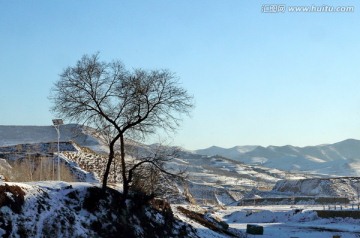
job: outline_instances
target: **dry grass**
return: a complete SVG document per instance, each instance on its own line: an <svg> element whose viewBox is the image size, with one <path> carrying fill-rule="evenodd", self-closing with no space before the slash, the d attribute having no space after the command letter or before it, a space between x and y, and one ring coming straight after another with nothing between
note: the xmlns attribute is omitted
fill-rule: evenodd
<svg viewBox="0 0 360 238"><path fill-rule="evenodd" d="M57 163L52 158L46 157L28 157L11 163L11 169L4 169L0 170L0 174L5 176L8 181L15 182L45 181L50 180L57 180ZM60 177L62 181L71 182L76 181L75 176L71 173L70 168L63 163L60 163Z"/></svg>

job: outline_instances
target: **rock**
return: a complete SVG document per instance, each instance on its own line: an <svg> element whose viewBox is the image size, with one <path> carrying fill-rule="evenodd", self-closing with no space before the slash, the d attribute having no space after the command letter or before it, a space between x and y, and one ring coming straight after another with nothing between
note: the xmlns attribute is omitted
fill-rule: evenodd
<svg viewBox="0 0 360 238"><path fill-rule="evenodd" d="M264 230L263 227L264 226L255 225L247 224L247 226L246 233L250 234L259 235L263 235Z"/></svg>

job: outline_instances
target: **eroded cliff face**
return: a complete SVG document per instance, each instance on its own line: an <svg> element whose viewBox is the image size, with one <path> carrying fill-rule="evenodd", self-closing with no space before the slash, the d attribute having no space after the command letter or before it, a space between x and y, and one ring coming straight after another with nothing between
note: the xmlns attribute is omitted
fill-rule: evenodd
<svg viewBox="0 0 360 238"><path fill-rule="evenodd" d="M348 197L351 199L357 197L357 192L360 188L360 177L340 177L338 178L317 178L294 180L282 180L277 182L274 187L272 191L277 192L284 192L299 196L331 196Z"/></svg>

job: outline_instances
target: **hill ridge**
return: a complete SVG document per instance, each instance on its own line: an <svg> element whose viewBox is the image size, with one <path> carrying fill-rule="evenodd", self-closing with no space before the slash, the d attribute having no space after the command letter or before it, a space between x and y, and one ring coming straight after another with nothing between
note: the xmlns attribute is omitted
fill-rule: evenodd
<svg viewBox="0 0 360 238"><path fill-rule="evenodd" d="M324 144L313 146L307 146L301 147L289 145L279 146L275 146L271 145L266 147L260 146L254 147L247 151L235 150L231 148L227 149L219 147L220 149L216 150L212 147L209 149L196 150L195 152L206 156L220 155L230 159L242 162L249 165L261 165L270 168L274 168L289 171L300 171L315 174L323 174L341 176L353 175L354 176L360 175L360 140L351 138L331 144Z"/></svg>

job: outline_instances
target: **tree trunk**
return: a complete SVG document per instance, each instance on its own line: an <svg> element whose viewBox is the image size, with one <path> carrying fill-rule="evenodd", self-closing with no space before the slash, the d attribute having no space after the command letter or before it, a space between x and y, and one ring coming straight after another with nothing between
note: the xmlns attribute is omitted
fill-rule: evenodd
<svg viewBox="0 0 360 238"><path fill-rule="evenodd" d="M129 189L129 182L126 175L126 171L125 154L125 149L124 138L123 134L120 134L120 153L121 165L123 184L123 201L125 202L126 199L128 195Z"/></svg>
<svg viewBox="0 0 360 238"><path fill-rule="evenodd" d="M107 183L110 170L112 161L113 161L115 155L114 150L114 145L113 141L112 141L109 146L109 154L107 163L105 171L103 176L103 180L102 189L105 190L107 186Z"/></svg>

